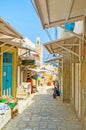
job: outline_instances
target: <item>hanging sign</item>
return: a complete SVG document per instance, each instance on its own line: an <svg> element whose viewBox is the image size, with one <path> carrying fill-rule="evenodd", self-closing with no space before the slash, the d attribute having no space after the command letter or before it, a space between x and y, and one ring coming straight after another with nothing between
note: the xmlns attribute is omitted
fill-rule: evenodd
<svg viewBox="0 0 86 130"><path fill-rule="evenodd" d="M35 60L22 60L22 65L35 65Z"/></svg>

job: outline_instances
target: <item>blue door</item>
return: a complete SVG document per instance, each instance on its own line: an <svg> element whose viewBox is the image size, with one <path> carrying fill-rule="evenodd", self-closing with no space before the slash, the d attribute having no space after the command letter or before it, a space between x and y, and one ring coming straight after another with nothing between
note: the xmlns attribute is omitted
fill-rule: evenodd
<svg viewBox="0 0 86 130"><path fill-rule="evenodd" d="M12 95L12 54L10 53L4 53L3 56L3 87L2 91L3 95L13 96Z"/></svg>

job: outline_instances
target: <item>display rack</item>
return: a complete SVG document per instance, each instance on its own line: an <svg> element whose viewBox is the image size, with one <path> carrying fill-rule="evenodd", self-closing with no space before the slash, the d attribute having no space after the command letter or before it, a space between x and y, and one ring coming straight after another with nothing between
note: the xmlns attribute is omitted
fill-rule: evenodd
<svg viewBox="0 0 86 130"><path fill-rule="evenodd" d="M0 115L0 129L2 129L7 123L11 118L11 109L9 109L5 111L4 114Z"/></svg>

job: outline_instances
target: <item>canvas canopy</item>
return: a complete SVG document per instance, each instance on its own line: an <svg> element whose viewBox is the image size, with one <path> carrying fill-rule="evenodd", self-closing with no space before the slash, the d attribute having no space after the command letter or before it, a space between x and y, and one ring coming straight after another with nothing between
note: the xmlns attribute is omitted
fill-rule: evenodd
<svg viewBox="0 0 86 130"><path fill-rule="evenodd" d="M0 16L0 34L1 34L13 37L13 38L17 38L22 39L25 38L18 32L7 22L2 18Z"/></svg>
<svg viewBox="0 0 86 130"><path fill-rule="evenodd" d="M24 45L25 41L24 37L18 32L7 22L2 18L0 16L0 47L3 47L5 45L9 45L9 48L5 50L3 50L5 51L0 53L1 56L4 52L8 51L14 47L15 47L27 50L34 51L36 52L36 50L30 46L29 45L27 46Z"/></svg>
<svg viewBox="0 0 86 130"><path fill-rule="evenodd" d="M40 18L41 22L43 26L43 28L47 28L56 26L70 22L79 21L77 20L82 20L86 14L86 0L34 0L34 3L38 14Z"/></svg>
<svg viewBox="0 0 86 130"><path fill-rule="evenodd" d="M55 61L60 60L63 58L61 57L54 57L56 58L52 58L44 61L47 63L47 62L51 62Z"/></svg>
<svg viewBox="0 0 86 130"><path fill-rule="evenodd" d="M44 47L50 52L48 53L54 54L55 53L62 54L66 52L67 51L73 53L71 50L72 47L75 46L79 46L78 41L77 43L78 39L79 38L72 36L74 37L65 38L54 41L47 43L44 44ZM78 56L78 54L74 54L77 56Z"/></svg>

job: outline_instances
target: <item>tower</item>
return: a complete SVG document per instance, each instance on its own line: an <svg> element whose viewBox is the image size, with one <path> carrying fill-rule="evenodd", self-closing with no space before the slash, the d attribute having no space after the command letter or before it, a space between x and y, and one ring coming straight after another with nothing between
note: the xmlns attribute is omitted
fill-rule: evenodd
<svg viewBox="0 0 86 130"><path fill-rule="evenodd" d="M37 37L36 42L36 43L35 47L39 54L38 66L41 66L43 62L43 47L41 43L40 42L40 37Z"/></svg>

